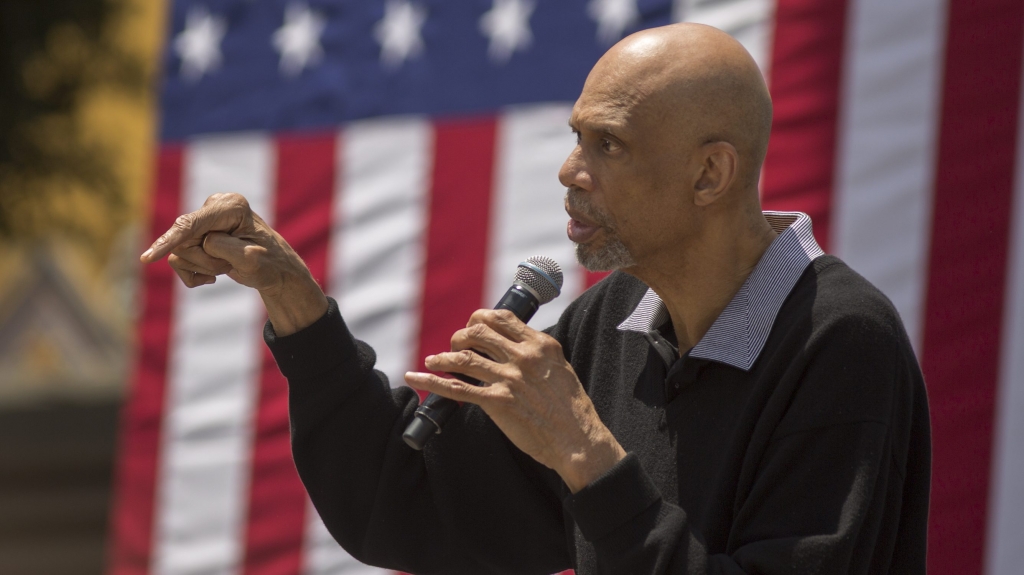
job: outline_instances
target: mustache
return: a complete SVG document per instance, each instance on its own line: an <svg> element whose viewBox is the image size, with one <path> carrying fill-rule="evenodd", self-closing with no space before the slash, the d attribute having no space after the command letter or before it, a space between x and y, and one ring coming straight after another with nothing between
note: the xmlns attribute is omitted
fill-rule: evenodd
<svg viewBox="0 0 1024 575"><path fill-rule="evenodd" d="M606 228L612 229L610 218L603 212L596 208L590 200L586 193L575 189L570 188L566 190L565 202L571 210L578 212L595 223Z"/></svg>

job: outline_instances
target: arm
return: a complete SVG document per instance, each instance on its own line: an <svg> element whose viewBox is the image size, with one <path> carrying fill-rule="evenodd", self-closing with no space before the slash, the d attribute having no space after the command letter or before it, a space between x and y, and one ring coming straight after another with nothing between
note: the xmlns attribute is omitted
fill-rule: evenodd
<svg viewBox="0 0 1024 575"><path fill-rule="evenodd" d="M893 571L890 565L911 565L899 572L915 572L922 564L923 518L902 511L927 509L927 414L920 375L908 346L889 324L857 321L835 324L798 357L785 360L790 364L761 423L766 443L750 447L746 473L735 500L719 504L733 507L728 543L709 546L691 520L686 509L666 501L637 458L629 454L565 500L566 509L596 554L597 568L608 573L861 573ZM563 411L538 427L554 427L551 420L570 419ZM494 378L491 387L522 385ZM509 373L510 368L496 369L493 375ZM514 397L528 395L513 387ZM485 367L484 360L465 359ZM893 555L897 540L903 550ZM486 369L472 374L486 376Z"/></svg>
<svg viewBox="0 0 1024 575"><path fill-rule="evenodd" d="M326 298L294 251L250 209L242 196L220 195L211 197L199 211L183 216L141 258L150 263L170 253L169 262L190 289L214 282L219 274L259 290L270 318L264 335L288 380L294 459L308 492L331 533L355 557L367 563L421 573L549 573L568 566L560 502L525 475L510 447L484 416L465 408L425 453L413 451L401 441L401 431L418 400L409 388L391 390L382 373L375 371L373 350L351 338L333 301Z"/></svg>

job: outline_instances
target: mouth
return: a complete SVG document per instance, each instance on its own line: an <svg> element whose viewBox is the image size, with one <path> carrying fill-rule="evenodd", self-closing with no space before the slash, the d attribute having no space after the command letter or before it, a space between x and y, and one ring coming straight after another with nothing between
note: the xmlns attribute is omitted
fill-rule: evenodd
<svg viewBox="0 0 1024 575"><path fill-rule="evenodd" d="M588 243L603 227L591 221L575 210L566 209L570 219L567 225L567 235L572 242L579 244Z"/></svg>

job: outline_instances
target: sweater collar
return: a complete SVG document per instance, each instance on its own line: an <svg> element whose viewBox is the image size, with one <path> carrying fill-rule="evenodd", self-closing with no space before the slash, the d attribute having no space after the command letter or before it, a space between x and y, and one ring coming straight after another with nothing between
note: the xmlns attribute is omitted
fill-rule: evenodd
<svg viewBox="0 0 1024 575"><path fill-rule="evenodd" d="M824 253L814 239L811 218L806 213L765 211L764 215L772 227L778 234L747 279L701 340L689 351L689 356L725 363L746 371L753 365L763 348L779 310L809 263ZM618 326L618 330L648 333L667 322L669 318L666 306L654 291L649 288L630 316Z"/></svg>

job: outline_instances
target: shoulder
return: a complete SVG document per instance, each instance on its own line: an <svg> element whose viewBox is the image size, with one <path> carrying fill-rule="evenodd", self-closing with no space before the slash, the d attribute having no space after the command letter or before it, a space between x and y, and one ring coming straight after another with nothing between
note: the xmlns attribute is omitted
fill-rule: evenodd
<svg viewBox="0 0 1024 575"><path fill-rule="evenodd" d="M771 357L765 359L779 370L781 391L788 396L790 419L786 427L789 431L864 420L887 422L917 394L923 394L923 382L914 352L896 309L884 294L839 259L831 256L821 256L810 264L780 312ZM792 414L803 414L794 420Z"/></svg>
<svg viewBox="0 0 1024 575"><path fill-rule="evenodd" d="M880 290L838 258L833 256L821 256L812 262L795 288L793 296L799 309L808 315L812 338L838 338L849 343L868 340L886 344L902 351L909 351L909 341L901 319L894 305Z"/></svg>

